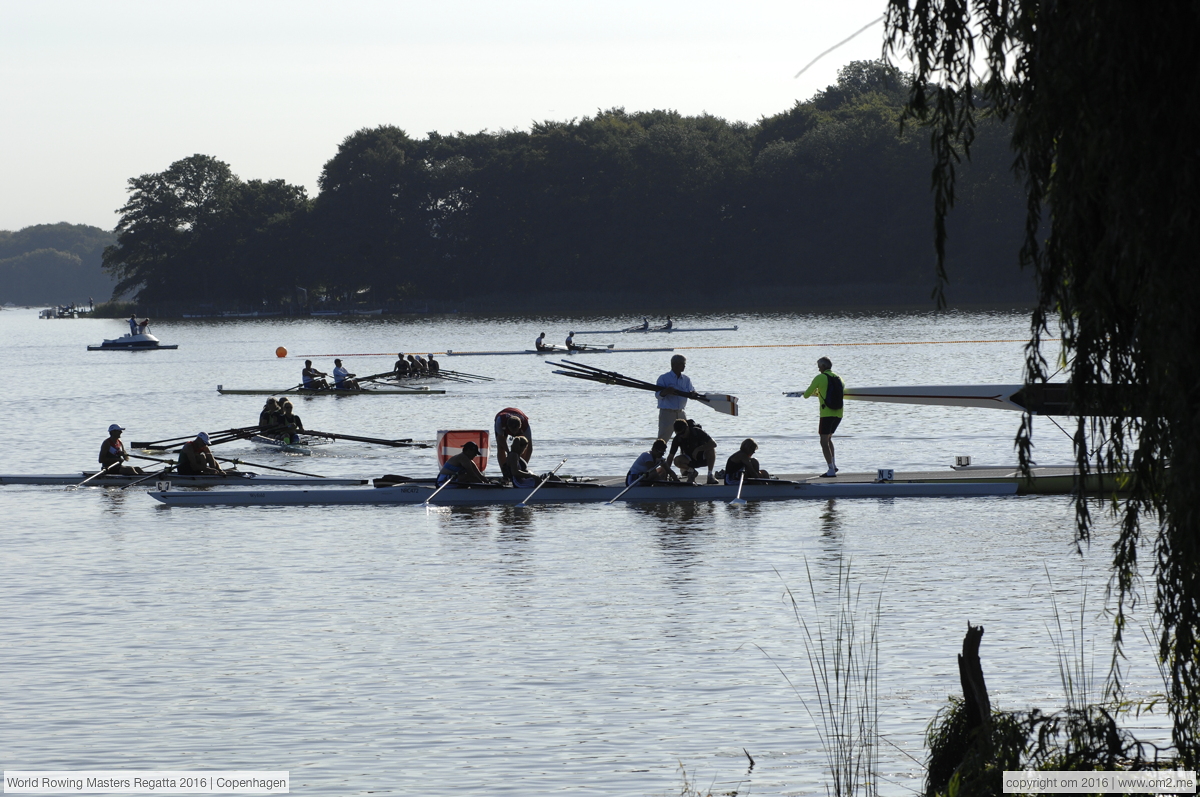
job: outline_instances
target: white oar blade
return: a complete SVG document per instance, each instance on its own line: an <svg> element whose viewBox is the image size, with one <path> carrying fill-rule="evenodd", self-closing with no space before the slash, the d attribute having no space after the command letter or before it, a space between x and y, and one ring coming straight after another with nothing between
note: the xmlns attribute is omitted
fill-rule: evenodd
<svg viewBox="0 0 1200 797"><path fill-rule="evenodd" d="M733 416L738 416L738 399L736 396L717 393L708 393L701 397L701 401L713 409L721 413Z"/></svg>

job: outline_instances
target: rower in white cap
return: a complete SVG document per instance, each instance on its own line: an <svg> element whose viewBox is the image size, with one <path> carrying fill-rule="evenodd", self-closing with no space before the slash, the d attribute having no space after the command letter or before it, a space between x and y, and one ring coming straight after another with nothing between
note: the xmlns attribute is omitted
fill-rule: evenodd
<svg viewBox="0 0 1200 797"><path fill-rule="evenodd" d="M200 432L194 439L184 444L180 450L176 468L177 472L182 475L224 475L224 471L220 467L213 456L209 447L210 437L204 432Z"/></svg>
<svg viewBox="0 0 1200 797"><path fill-rule="evenodd" d="M130 459L120 438L124 428L115 423L108 427L109 436L102 444L99 455L98 460L104 471L116 475L140 475L144 472L139 468L123 464Z"/></svg>

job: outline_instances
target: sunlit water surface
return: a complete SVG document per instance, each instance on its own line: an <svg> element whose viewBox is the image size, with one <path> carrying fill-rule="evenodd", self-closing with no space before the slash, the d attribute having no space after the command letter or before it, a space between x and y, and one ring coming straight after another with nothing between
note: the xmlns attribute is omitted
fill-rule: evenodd
<svg viewBox="0 0 1200 797"><path fill-rule="evenodd" d="M1083 632L1099 685L1107 666L1108 620L1101 616L1113 527L1105 520L1091 548L1075 551L1068 498L849 500L777 503L452 509L394 507L165 509L140 490L1 487L0 756L5 769L290 769L294 794L678 794L681 764L699 787L758 795L824 793L825 757L810 709L817 709L801 630L787 596L791 588L808 623L834 613L838 569L848 566L867 603L879 597L881 792L900 796L922 788L925 725L960 687L955 660L968 621L986 627L981 657L994 703L1004 708L1063 706L1052 596L1064 621ZM541 330L560 340L570 328L619 328L629 320L540 318L161 322L152 331L179 350L147 353L87 352L85 346L124 331L120 320L37 320L36 311L0 311L10 384L0 415L7 439L0 472L57 473L90 468L109 422L125 424L127 440L161 439L255 423L263 397L220 396L215 386L287 388L297 383L305 354L328 372L337 354L358 374L390 369L393 353L525 349ZM738 332L598 337L619 346L676 346L698 388L738 394L743 412L734 418L691 407L727 456L746 435L757 438L764 465L780 472L817 472L816 404L781 395L807 386L824 354L850 385L1010 383L1021 380L1026 317L1018 313L946 314L719 317L677 319L679 326L740 326ZM311 429L428 441L441 428L488 428L497 409L517 405L533 417L535 467L579 474L622 474L657 428L652 395L556 377L540 357L440 357L444 367L496 377L495 383L447 385L446 396L299 399L297 411ZM1017 413L851 404L836 440L842 470L947 468L957 454L985 464L1013 463ZM236 443L220 449L226 456L329 475L433 474L433 452L337 443L303 459ZM1134 698L1162 690L1137 617L1129 639L1128 688ZM667 369L668 353L629 353L582 360L650 381ZM1069 440L1047 419L1035 419L1036 458L1045 465L1070 462ZM1161 739L1162 717L1139 720L1145 733Z"/></svg>

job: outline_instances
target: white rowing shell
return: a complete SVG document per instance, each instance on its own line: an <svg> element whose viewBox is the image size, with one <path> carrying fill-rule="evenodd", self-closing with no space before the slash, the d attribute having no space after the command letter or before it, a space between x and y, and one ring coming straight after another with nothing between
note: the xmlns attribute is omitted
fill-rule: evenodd
<svg viewBox="0 0 1200 797"><path fill-rule="evenodd" d="M873 387L856 387L845 391L844 398L850 400L941 406L956 406L1024 411L1025 407L1013 400L1013 396L1022 390L1024 386L1019 384L1004 385L910 386ZM786 392L787 397L803 397L804 391Z"/></svg>

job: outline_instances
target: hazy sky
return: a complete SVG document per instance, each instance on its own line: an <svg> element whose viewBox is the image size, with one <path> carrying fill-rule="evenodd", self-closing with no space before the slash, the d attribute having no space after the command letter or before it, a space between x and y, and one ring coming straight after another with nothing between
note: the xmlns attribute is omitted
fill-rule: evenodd
<svg viewBox="0 0 1200 797"><path fill-rule="evenodd" d="M428 134L528 128L533 121L571 119L621 105L628 110L673 109L687 115L705 112L746 123L784 110L833 82L841 65L880 57L883 32L879 23L796 78L805 63L884 13L885 0L724 0L517 0L507 3L479 0L345 0L320 2L265 0L178 2L174 0L0 0L0 230L61 221L113 228L130 177L163 170L173 161L199 152L224 160L242 179L283 179L317 193L316 179L343 139L360 128L392 123L417 139Z"/></svg>

